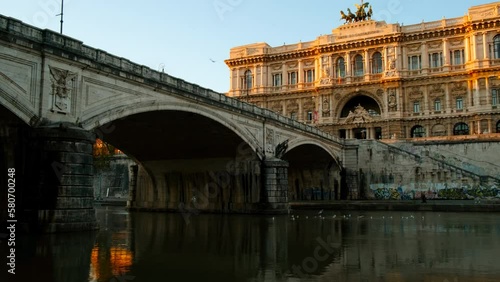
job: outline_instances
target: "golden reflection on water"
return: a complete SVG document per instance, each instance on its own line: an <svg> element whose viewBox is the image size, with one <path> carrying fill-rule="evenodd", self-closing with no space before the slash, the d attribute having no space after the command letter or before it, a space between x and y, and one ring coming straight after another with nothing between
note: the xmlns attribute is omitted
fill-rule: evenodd
<svg viewBox="0 0 500 282"><path fill-rule="evenodd" d="M105 281L113 276L118 276L123 275L129 272L131 267L133 263L133 253L129 249L119 246L113 246L108 249L104 248L100 248L96 243L93 248L91 254L91 260L89 280L90 282Z"/></svg>

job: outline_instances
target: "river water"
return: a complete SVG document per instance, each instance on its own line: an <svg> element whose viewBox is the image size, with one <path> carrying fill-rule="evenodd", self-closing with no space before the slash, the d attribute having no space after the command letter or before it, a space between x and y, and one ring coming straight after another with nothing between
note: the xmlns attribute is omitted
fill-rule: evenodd
<svg viewBox="0 0 500 282"><path fill-rule="evenodd" d="M18 236L17 241L17 260L15 276L9 274L6 281L95 282L150 281L375 281L500 281L500 213L372 212L343 212L325 211L321 216L316 212L293 212L293 215L273 216L197 214L177 214L134 212L130 213L120 207L98 207L96 211L100 227L100 231L37 236ZM2 242L2 254L6 247Z"/></svg>

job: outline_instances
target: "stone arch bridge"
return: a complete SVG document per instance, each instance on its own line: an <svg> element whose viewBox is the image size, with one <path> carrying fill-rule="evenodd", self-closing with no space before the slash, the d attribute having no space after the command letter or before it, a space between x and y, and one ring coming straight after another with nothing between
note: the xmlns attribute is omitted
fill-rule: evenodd
<svg viewBox="0 0 500 282"><path fill-rule="evenodd" d="M132 170L130 207L138 209L177 210L187 213L202 211L237 212L286 212L289 199L300 199L306 197L345 197L349 189L344 183L347 147L343 142L312 127L279 115L275 113L229 97L85 45L79 41L49 30L38 29L11 18L0 16L0 87L1 171L6 172L8 168L16 168L17 217L28 227L50 232L89 229L94 228L92 173L93 161L92 150L96 136L115 146L136 160L139 165ZM306 194L305 188L316 187L322 194ZM6 173L2 173L2 183L6 183ZM7 211L2 211L2 218L7 218Z"/></svg>

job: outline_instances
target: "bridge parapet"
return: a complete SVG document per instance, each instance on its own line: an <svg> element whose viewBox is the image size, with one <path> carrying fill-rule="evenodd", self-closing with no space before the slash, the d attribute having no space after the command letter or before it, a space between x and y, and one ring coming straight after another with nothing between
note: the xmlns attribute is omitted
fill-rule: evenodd
<svg viewBox="0 0 500 282"><path fill-rule="evenodd" d="M270 110L261 108L254 105L228 96L172 76L152 69L146 66L134 63L129 60L83 44L83 42L47 29L43 30L24 23L16 19L0 15L0 40L12 45L28 48L78 62L82 65L82 69L91 68L151 86L157 91L165 90L170 94L174 94L193 99L203 99L210 102L235 109L244 114L283 124L297 130L325 138L338 144L344 144L342 140L311 126L278 114Z"/></svg>

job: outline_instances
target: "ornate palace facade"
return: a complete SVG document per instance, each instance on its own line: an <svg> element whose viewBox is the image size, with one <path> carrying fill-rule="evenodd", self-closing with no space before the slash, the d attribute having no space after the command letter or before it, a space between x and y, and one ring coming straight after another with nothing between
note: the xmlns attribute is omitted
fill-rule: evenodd
<svg viewBox="0 0 500 282"><path fill-rule="evenodd" d="M258 43L232 48L226 63L230 69L230 88L228 95L262 106L294 119L316 125L323 130L343 138L409 138L493 133L500 132L500 1L489 4L471 7L466 16L406 26L372 20L366 15L362 18L345 18L345 24L333 30L332 34L320 36L314 41L276 47L272 47L265 43Z"/></svg>

